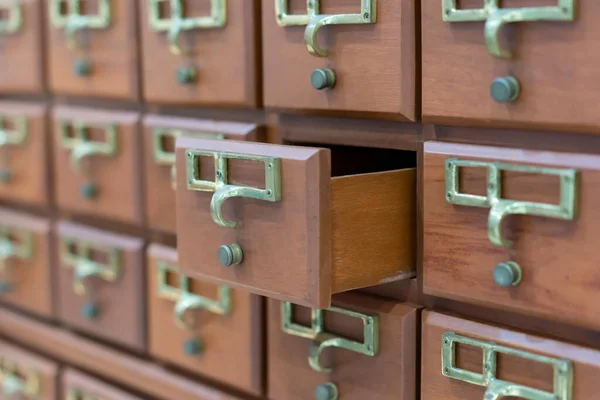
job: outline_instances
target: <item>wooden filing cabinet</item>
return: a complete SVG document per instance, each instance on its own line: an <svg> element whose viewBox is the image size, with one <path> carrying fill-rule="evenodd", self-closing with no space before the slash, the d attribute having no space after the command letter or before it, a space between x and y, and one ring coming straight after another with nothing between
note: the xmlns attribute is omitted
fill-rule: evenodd
<svg viewBox="0 0 600 400"><path fill-rule="evenodd" d="M264 105L271 108L321 110L352 113L369 113L388 114L396 119L413 120L417 118L415 105L416 71L416 37L415 2L410 0L356 0L348 1L262 0Z"/></svg>
<svg viewBox="0 0 600 400"><path fill-rule="evenodd" d="M259 0L224 0L198 1L136 0L140 6L141 41L143 57L144 100L153 103L172 103L189 105L251 107L260 105L259 38Z"/></svg>
<svg viewBox="0 0 600 400"><path fill-rule="evenodd" d="M393 399L412 400L417 398L416 368L417 360L416 351L418 310L411 305L355 294L343 294L336 298L334 307L324 310L314 310L274 300L269 300L268 383L269 400L295 400L316 398L320 400L347 399Z"/></svg>
<svg viewBox="0 0 600 400"><path fill-rule="evenodd" d="M222 142L178 137L176 147L177 183L177 231L180 270L193 277L204 277L214 281L282 300L315 307L327 307L330 303L332 294L414 276L415 261L414 244L415 192L415 170L401 160L389 171L373 170L363 174L354 174L348 170L333 170L340 175L332 178L331 153L328 149L234 142ZM198 246L198 238L202 238L203 246Z"/></svg>
<svg viewBox="0 0 600 400"><path fill-rule="evenodd" d="M142 239L120 235L64 221L60 221L57 226L58 271L56 282L57 286L59 318L67 325L97 337L140 351L146 349L146 342L144 284L144 248Z"/></svg>
<svg viewBox="0 0 600 400"><path fill-rule="evenodd" d="M69 368L64 370L61 375L61 388L64 400L142 400L142 398L135 396L114 387L90 376L73 369Z"/></svg>
<svg viewBox="0 0 600 400"><path fill-rule="evenodd" d="M47 12L47 20L46 43L48 51L48 72L50 89L54 93L64 95L86 96L133 100L140 99L140 85L138 77L139 62L138 58L137 3L133 1L118 1L100 0L83 2L76 0L45 0L45 8Z"/></svg>
<svg viewBox="0 0 600 400"><path fill-rule="evenodd" d="M6 342L0 340L0 384L3 399L26 398L45 400L58 400L58 380L59 366L55 363L40 356L31 353Z"/></svg>
<svg viewBox="0 0 600 400"><path fill-rule="evenodd" d="M257 141L262 139L262 129L255 124L232 122L225 122L161 116L157 115L146 115L143 120L145 180L146 221L153 230L171 233L175 233L176 229L175 178L175 138L181 136L198 137L207 139L222 140Z"/></svg>
<svg viewBox="0 0 600 400"><path fill-rule="evenodd" d="M260 397L263 391L263 342L264 338L263 325L263 299L250 293L189 278L178 271L177 260L177 253L175 249L153 244L148 249L148 288L149 322L148 326L149 350L152 355L171 364L216 380Z"/></svg>
<svg viewBox="0 0 600 400"><path fill-rule="evenodd" d="M142 154L139 121L139 114L135 112L103 111L62 106L57 106L53 111L54 161L56 199L59 207L65 211L102 217L128 223L142 223L144 214L143 203L143 181L141 171Z"/></svg>

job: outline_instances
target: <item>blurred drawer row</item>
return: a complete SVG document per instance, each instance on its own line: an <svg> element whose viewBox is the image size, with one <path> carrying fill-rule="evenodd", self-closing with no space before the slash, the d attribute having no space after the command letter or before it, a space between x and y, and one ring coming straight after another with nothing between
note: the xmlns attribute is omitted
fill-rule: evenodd
<svg viewBox="0 0 600 400"><path fill-rule="evenodd" d="M144 98L148 102L196 105L261 106L261 93L268 108L362 112L408 120L419 120L417 100L422 97L422 115L427 122L478 120L482 123L569 128L574 126L594 130L600 126L599 114L589 104L597 103L599 75L593 53L585 50L593 47L599 29L593 18L600 6L593 0L531 0L525 5L517 0L462 0L425 1L418 8L413 0L261 0L214 0L202 2L187 0L142 0L114 3L107 0L37 0L5 7L7 16L0 27L5 37L1 61L9 67L0 79L0 91L41 91L43 78L41 18L48 19L45 41L48 47L48 85L54 93L132 99ZM422 96L415 91L421 86Z"/></svg>

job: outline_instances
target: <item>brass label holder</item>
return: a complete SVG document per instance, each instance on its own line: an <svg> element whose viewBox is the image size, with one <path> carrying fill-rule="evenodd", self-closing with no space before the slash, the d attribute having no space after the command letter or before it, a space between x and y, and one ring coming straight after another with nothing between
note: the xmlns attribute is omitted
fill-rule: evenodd
<svg viewBox="0 0 600 400"><path fill-rule="evenodd" d="M0 149L4 149L4 152L7 152L11 146L19 146L26 142L28 134L28 119L23 116L9 116L0 114ZM0 181L7 183L13 178L9 166L5 165L0 170ZM15 127L11 129L3 128L4 124L7 120L12 121ZM6 154L3 157L8 158Z"/></svg>
<svg viewBox="0 0 600 400"><path fill-rule="evenodd" d="M184 6L182 0L148 0L149 4L149 24L156 32L168 32L168 39L170 43L171 52L176 55L182 54L183 52L179 44L179 38L182 31L197 29L208 29L224 27L226 25L227 9L227 0L211 0L211 14L208 16L189 18L184 18ZM169 2L170 8L171 18L161 18L160 12L161 4Z"/></svg>
<svg viewBox="0 0 600 400"><path fill-rule="evenodd" d="M310 366L313 370L329 374L333 369L322 365L320 359L322 352L327 348L332 347L344 349L369 356L374 356L378 354L379 348L379 321L378 316L373 316L337 307L332 307L325 309L311 309L311 326L309 327L294 322L293 317L293 304L289 302L281 302L282 331L287 334L312 340L308 360ZM324 312L331 312L362 320L364 341L360 342L340 337L325 331L324 320Z"/></svg>
<svg viewBox="0 0 600 400"><path fill-rule="evenodd" d="M80 0L51 0L49 6L50 20L53 27L65 30L65 33L69 47L73 48L77 47L77 43L75 35L77 31L88 29L103 29L109 27L111 20L111 11L110 0L98 0L99 8L97 15L86 15L82 14L81 5ZM64 3L68 8L68 13L64 14L61 10Z"/></svg>
<svg viewBox="0 0 600 400"><path fill-rule="evenodd" d="M70 387L67 392L66 399L64 400L105 400L104 398L93 394L91 394L81 389L73 387Z"/></svg>
<svg viewBox="0 0 600 400"><path fill-rule="evenodd" d="M281 159L273 157L249 155L225 152L194 150L186 150L186 166L187 186L188 190L214 192L210 206L212 219L217 225L227 228L234 228L238 225L236 221L226 221L222 213L222 206L227 199L236 197L256 199L271 202L277 202L281 200ZM254 161L263 163L265 168L265 189L243 186L233 185L229 183L227 159L236 159ZM200 179L200 170L199 161L200 157L209 157L214 159L215 165L215 181Z"/></svg>
<svg viewBox="0 0 600 400"><path fill-rule="evenodd" d="M4 226L0 226L0 271L7 275L8 275L9 263L13 260L29 260L33 258L34 254L34 241L33 234L30 232L25 230ZM0 290L2 292L12 290L14 287L14 283L10 283L8 276L4 282L3 280Z"/></svg>
<svg viewBox="0 0 600 400"><path fill-rule="evenodd" d="M532 400L573 400L573 366L571 361L554 358L499 345L495 343L483 341L462 336L452 332L445 332L442 337L442 374L447 377L471 384L486 387L484 400L497 400L507 396L516 397ZM497 359L498 354L506 355L549 365L553 368L553 392L548 392L502 380L497 378ZM480 348L483 354L482 367L482 372L480 373L458 368L456 364L456 344L465 345Z"/></svg>
<svg viewBox="0 0 600 400"><path fill-rule="evenodd" d="M485 29L484 33L488 52L494 57L507 59L512 57L511 52L502 48L499 37L499 33L503 26L510 23L542 21L574 21L575 15L576 0L559 0L556 6L514 8L501 8L499 4L501 0L481 0L484 6L479 9L464 9L462 10L457 8L457 0L442 0L443 17L443 21L448 22L464 22L485 21Z"/></svg>
<svg viewBox="0 0 600 400"><path fill-rule="evenodd" d="M318 45L317 35L319 30L323 27L329 25L368 24L372 24L376 23L376 6L377 0L361 0L360 13L352 14L320 14L321 0L307 0L307 14L289 14L289 0L275 0L275 7L276 19L279 26L306 26L304 37L305 43L308 51L311 55L319 57L326 57L329 52Z"/></svg>
<svg viewBox="0 0 600 400"><path fill-rule="evenodd" d="M3 398L13 398L13 396L22 395L31 398L38 398L41 394L41 378L38 372L33 369L21 365L17 362L9 360L3 357L0 357L0 384L2 391L1 393Z"/></svg>
<svg viewBox="0 0 600 400"><path fill-rule="evenodd" d="M19 1L14 1L12 5L1 5L0 9L5 10L5 12L9 17L5 20L0 21L0 34L13 34L17 32L22 28L23 24L23 6Z"/></svg>
<svg viewBox="0 0 600 400"><path fill-rule="evenodd" d="M164 146L164 140L168 138L175 140L178 137L185 136L204 139L221 140L225 140L225 135L216 133L205 133L185 131L178 129L155 128L152 130L153 150L153 156L155 161L158 165L170 167L171 173L171 181L173 189L176 189L176 167L175 163L176 157L174 152L167 151Z"/></svg>

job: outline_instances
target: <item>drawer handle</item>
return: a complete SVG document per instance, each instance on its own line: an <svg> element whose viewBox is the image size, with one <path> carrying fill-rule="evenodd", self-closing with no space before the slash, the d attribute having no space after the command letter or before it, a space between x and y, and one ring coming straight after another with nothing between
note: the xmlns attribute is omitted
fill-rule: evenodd
<svg viewBox="0 0 600 400"><path fill-rule="evenodd" d="M478 340L458 335L453 332L445 332L442 337L442 374L447 377L471 384L487 387L483 400L496 400L507 396L516 397L532 400L571 400L573 389L573 367L571 361L558 359L499 345L495 343ZM506 381L497 378L497 354L507 355L549 365L553 368L554 374L553 392L548 392ZM475 372L456 367L456 344L476 347L482 349L483 357L482 373Z"/></svg>
<svg viewBox="0 0 600 400"><path fill-rule="evenodd" d="M85 391L81 389L72 387L68 389L66 399L64 400L104 400L104 398L93 394L88 393Z"/></svg>
<svg viewBox="0 0 600 400"><path fill-rule="evenodd" d="M10 274L9 270L13 260L29 260L33 258L34 254L33 234L27 231L4 226L0 226L0 271L4 273L5 277L4 281L0 282L0 295L13 291L15 284L10 282Z"/></svg>
<svg viewBox="0 0 600 400"><path fill-rule="evenodd" d="M111 13L110 0L98 0L99 7L97 15L82 15L81 4L80 0L51 0L49 10L51 23L53 27L60 29L64 29L67 40L67 44L71 48L79 47L76 38L76 34L79 30L90 29L102 29L106 28L110 25L111 17ZM69 12L63 14L62 6L66 3Z"/></svg>
<svg viewBox="0 0 600 400"><path fill-rule="evenodd" d="M0 356L0 384L2 388L2 397L9 399L17 395L23 395L27 397L38 397L41 393L41 378L38 372L33 369L21 366L16 362L12 361Z"/></svg>
<svg viewBox="0 0 600 400"><path fill-rule="evenodd" d="M216 133L208 133L190 132L177 129L155 128L152 130L153 142L153 156L155 161L158 165L170 167L171 171L171 180L172 188L176 190L176 169L175 162L176 158L174 152L170 151L165 148L165 142L169 140L174 141L177 137L184 136L204 139L223 140L225 139L225 135Z"/></svg>
<svg viewBox="0 0 600 400"><path fill-rule="evenodd" d="M84 168L82 164L83 160L95 156L101 156L114 157L117 153L117 129L116 125L112 124L105 125L101 124L94 125L79 121L61 121L58 128L60 133L60 138L62 147L71 151L71 167L77 174L83 177L85 182L80 189L81 196L90 200L96 198L98 194L98 187L93 181L90 167ZM105 141L95 141L90 138L89 130L94 127L105 132Z"/></svg>
<svg viewBox="0 0 600 400"><path fill-rule="evenodd" d="M72 238L62 238L60 251L62 262L65 268L69 268L74 270L73 281L73 289L76 294L80 296L85 296L88 300L82 308L82 316L88 319L95 319L99 314L101 310L95 299L95 293L93 286L89 284L91 279L97 278L109 283L116 282L119 277L121 272L120 257L120 249L100 245L86 241ZM98 252L106 255L106 262L101 262L92 259L92 252Z"/></svg>
<svg viewBox="0 0 600 400"><path fill-rule="evenodd" d="M372 24L376 23L376 6L377 0L361 0L361 12L356 14L320 14L320 8L321 0L307 0L307 14L302 15L290 14L288 0L275 0L275 12L278 25L283 26L306 26L304 38L307 49L310 54L319 57L326 57L329 52L318 45L317 35L319 30L323 27L327 25L366 24Z"/></svg>
<svg viewBox="0 0 600 400"><path fill-rule="evenodd" d="M23 24L23 5L15 1L13 5L4 5L0 6L0 9L5 10L5 14L9 18L3 19L0 23L0 33L5 34L11 34L15 33L20 30Z"/></svg>
<svg viewBox="0 0 600 400"><path fill-rule="evenodd" d="M4 149L4 153L8 151L10 146L20 146L26 141L28 134L28 121L26 117L9 117L4 115L0 115L0 141L0 148ZM11 181L13 177L10 169L11 168L5 165L0 170L0 181L7 183ZM14 127L10 129L3 127L7 120L11 121Z"/></svg>
<svg viewBox="0 0 600 400"><path fill-rule="evenodd" d="M309 364L313 370L325 373L331 373L333 368L325 367L321 364L320 357L323 351L329 347L341 348L369 356L374 356L378 354L379 346L379 321L378 316L373 316L337 307L332 307L325 309L311 309L311 327L306 327L293 321L293 305L289 302L281 302L282 327L282 331L287 334L312 340L310 347ZM324 320L324 311L341 314L350 317L362 320L364 341L360 342L340 337L325 331Z"/></svg>
<svg viewBox="0 0 600 400"><path fill-rule="evenodd" d="M507 59L512 57L511 52L502 48L499 37L499 33L502 27L508 23L542 21L573 21L575 17L575 0L558 0L558 6L531 7L517 8L512 9L508 8L504 9L499 6L499 0L481 0L483 3L483 7L479 9L457 9L457 0L442 0L443 14L443 20L446 22L462 22L485 21L485 39L488 51L494 57Z"/></svg>
<svg viewBox="0 0 600 400"><path fill-rule="evenodd" d="M184 18L184 7L181 0L149 0L149 24L156 32L168 32L168 39L170 43L171 52L176 55L181 55L183 52L179 44L179 38L182 31L197 29L207 29L224 27L226 25L227 9L227 0L211 0L211 15L192 18ZM170 18L161 18L161 4L168 2L170 6Z"/></svg>

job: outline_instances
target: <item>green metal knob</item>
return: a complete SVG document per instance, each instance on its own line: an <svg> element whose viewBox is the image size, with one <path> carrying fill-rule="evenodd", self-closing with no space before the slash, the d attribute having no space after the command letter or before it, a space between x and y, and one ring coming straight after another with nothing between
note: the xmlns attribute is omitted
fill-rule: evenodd
<svg viewBox="0 0 600 400"><path fill-rule="evenodd" d="M493 99L497 102L504 103L513 102L519 97L520 93L520 85L518 80L514 77L510 76L495 78L490 87L490 93Z"/></svg>
<svg viewBox="0 0 600 400"><path fill-rule="evenodd" d="M100 308L96 303L92 302L87 302L89 303L84 304L81 309L81 314L83 318L90 320L96 319L100 314Z"/></svg>
<svg viewBox="0 0 600 400"><path fill-rule="evenodd" d="M200 340L196 338L192 338L194 339L189 339L184 342L183 349L185 354L189 356L194 356L202 354L204 350L204 343Z"/></svg>
<svg viewBox="0 0 600 400"><path fill-rule="evenodd" d="M334 87L336 83L336 76L334 71L328 68L322 69L319 68L313 71L311 75L311 83L314 88L318 90L323 90L330 89Z"/></svg>
<svg viewBox="0 0 600 400"><path fill-rule="evenodd" d="M333 383L330 382L325 384L320 385L315 388L315 400L337 400L339 396L339 392L337 386Z"/></svg>
<svg viewBox="0 0 600 400"><path fill-rule="evenodd" d="M494 280L496 284L502 287L516 286L520 283L522 276L521 268L517 263L512 261L502 263L498 264L494 269L493 274Z"/></svg>
<svg viewBox="0 0 600 400"><path fill-rule="evenodd" d="M0 173L0 181L4 182L2 183L7 183L11 181L12 179L12 173L8 170L1 170Z"/></svg>
<svg viewBox="0 0 600 400"><path fill-rule="evenodd" d="M0 284L0 295L9 293L12 289L13 288L11 284L7 282L1 281Z"/></svg>
<svg viewBox="0 0 600 400"><path fill-rule="evenodd" d="M243 253L242 249L239 245L234 243L230 245L223 245L219 247L217 255L220 263L224 266L227 267L231 266L235 264L240 264L243 260Z"/></svg>
<svg viewBox="0 0 600 400"><path fill-rule="evenodd" d="M177 80L180 84L185 85L187 85L195 83L197 78L197 73L196 68L192 67L180 67L177 72Z"/></svg>
<svg viewBox="0 0 600 400"><path fill-rule="evenodd" d="M84 77L91 75L92 71L92 65L90 61L85 59L81 59L81 60L76 61L74 67L74 72L77 76Z"/></svg>
<svg viewBox="0 0 600 400"><path fill-rule="evenodd" d="M80 186L80 193L83 198L88 199L93 199L97 197L98 193L97 185L89 183L88 184L84 184Z"/></svg>

